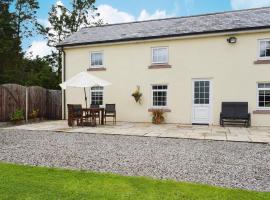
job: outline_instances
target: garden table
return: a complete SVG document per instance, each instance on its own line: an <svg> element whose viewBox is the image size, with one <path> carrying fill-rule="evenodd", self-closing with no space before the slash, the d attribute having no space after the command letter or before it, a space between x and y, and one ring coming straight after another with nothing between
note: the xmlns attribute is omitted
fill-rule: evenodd
<svg viewBox="0 0 270 200"><path fill-rule="evenodd" d="M101 117L101 125L104 125L104 108L84 108L82 109L84 118L91 118L91 120L92 124L90 125L96 125L96 116L97 115L95 115L98 111Z"/></svg>

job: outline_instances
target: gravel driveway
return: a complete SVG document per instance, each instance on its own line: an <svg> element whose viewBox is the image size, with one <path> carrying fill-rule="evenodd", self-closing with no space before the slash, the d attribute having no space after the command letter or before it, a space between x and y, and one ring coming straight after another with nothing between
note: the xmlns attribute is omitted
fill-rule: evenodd
<svg viewBox="0 0 270 200"><path fill-rule="evenodd" d="M195 182L227 187L231 187L263 191L270 191L270 144L257 144L233 142L198 140L170 139L164 138L111 135L80 134L78 133L63 133L43 131L5 130L0 130L0 161L55 167L86 169L102 172L109 172L127 175L149 176L164 179L174 179L180 181Z"/></svg>

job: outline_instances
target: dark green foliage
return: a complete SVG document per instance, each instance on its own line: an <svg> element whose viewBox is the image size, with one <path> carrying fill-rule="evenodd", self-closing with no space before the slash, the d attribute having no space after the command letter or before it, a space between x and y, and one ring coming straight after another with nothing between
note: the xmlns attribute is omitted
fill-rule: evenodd
<svg viewBox="0 0 270 200"><path fill-rule="evenodd" d="M34 35L37 30L47 38L49 46L53 47L68 36L83 27L84 27L103 23L100 21L95 21L94 19L97 15L95 5L94 7L95 0L75 0L71 1L71 10L61 5L53 5L49 14L50 27L44 27L37 23L37 18L36 13L39 8L38 0L1 0L0 3L0 84L7 83L16 83L22 85L35 85L50 89L59 89L59 84L61 81L61 71L62 65L61 60L62 54L61 50L55 50L49 55L42 58L38 58L30 59L24 56L24 53L21 48L22 40L26 39Z"/></svg>
<svg viewBox="0 0 270 200"><path fill-rule="evenodd" d="M29 59L25 57L20 45L22 40L29 37L33 34L34 29L38 26L36 20L36 10L39 9L37 0L19 0L15 1L9 0L0 1L0 84L9 83L16 83L22 85L35 85L50 89L59 89L59 82L57 74L50 65L50 60L41 58ZM11 5L12 3L16 4L14 10L11 10Z"/></svg>

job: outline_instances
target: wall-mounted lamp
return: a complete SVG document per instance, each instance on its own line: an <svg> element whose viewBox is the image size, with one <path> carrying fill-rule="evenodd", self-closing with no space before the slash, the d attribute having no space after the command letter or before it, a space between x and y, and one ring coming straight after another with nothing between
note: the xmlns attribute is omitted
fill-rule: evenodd
<svg viewBox="0 0 270 200"><path fill-rule="evenodd" d="M227 40L228 43L233 44L237 43L237 38L235 37L229 37Z"/></svg>

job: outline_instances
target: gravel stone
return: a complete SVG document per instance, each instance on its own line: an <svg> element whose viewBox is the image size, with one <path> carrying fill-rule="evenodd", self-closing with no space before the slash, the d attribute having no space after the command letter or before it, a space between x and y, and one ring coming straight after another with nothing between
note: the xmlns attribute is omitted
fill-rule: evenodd
<svg viewBox="0 0 270 200"><path fill-rule="evenodd" d="M266 144L218 141L178 139L113 135L70 133L66 133L43 131L9 130L0 129L0 161L32 165L37 166L59 167L64 168L90 170L100 172L107 172L135 176L148 176L161 179L173 179L179 181L202 183L218 186L263 191L270 191L270 145Z"/></svg>

